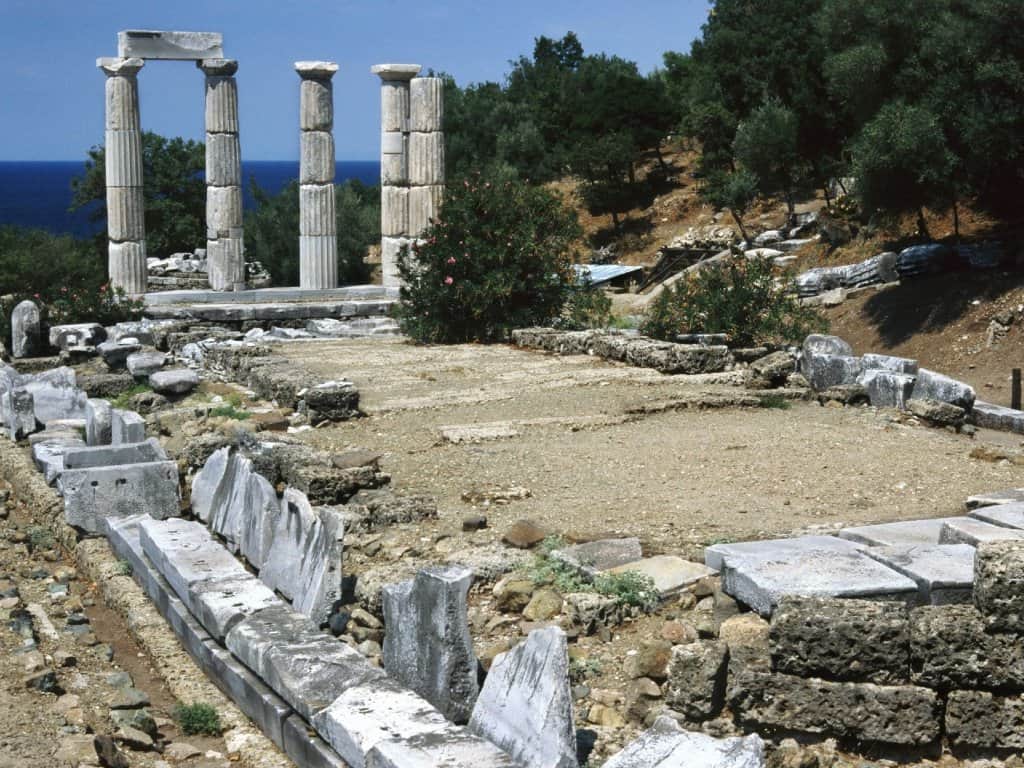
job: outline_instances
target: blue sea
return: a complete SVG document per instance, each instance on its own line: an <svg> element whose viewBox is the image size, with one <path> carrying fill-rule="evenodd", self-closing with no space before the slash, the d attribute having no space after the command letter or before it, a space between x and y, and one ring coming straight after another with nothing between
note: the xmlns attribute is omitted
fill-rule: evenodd
<svg viewBox="0 0 1024 768"><path fill-rule="evenodd" d="M68 211L71 199L71 178L84 174L84 163L75 161L35 162L0 161L0 225L10 224L85 237L96 233L103 226L89 221L89 210ZM245 208L250 209L255 205L250 192L249 179L253 178L262 189L275 194L291 180L298 178L299 166L298 161L251 161L242 163ZM355 178L367 184L378 184L380 176L380 163L375 161L345 161L336 163L336 183Z"/></svg>

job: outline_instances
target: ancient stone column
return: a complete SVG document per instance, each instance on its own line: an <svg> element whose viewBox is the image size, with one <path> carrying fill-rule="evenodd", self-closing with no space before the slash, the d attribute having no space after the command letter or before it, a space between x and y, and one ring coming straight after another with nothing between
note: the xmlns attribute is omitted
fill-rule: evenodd
<svg viewBox="0 0 1024 768"><path fill-rule="evenodd" d="M382 233L381 252L384 287L398 287L397 255L402 246L410 244L409 233L409 169L410 83L422 67L412 64L380 64L372 67L370 71L381 78L381 211Z"/></svg>
<svg viewBox="0 0 1024 768"><path fill-rule="evenodd" d="M197 65L205 74L206 181L207 187L207 203L206 208L208 275L211 288L216 291L236 291L245 289L245 267L243 233L242 188L236 73L238 67L237 60L212 58L196 61Z"/></svg>
<svg viewBox="0 0 1024 768"><path fill-rule="evenodd" d="M145 62L138 58L99 58L96 65L106 74L105 173L108 225L108 269L111 286L131 295L146 293L147 283L143 189L143 166L137 74Z"/></svg>
<svg viewBox="0 0 1024 768"><path fill-rule="evenodd" d="M444 160L443 107L443 80L439 78L413 78L410 84L409 159L408 234L414 238L419 237L432 221L436 219L444 193L445 171Z"/></svg>
<svg viewBox="0 0 1024 768"><path fill-rule="evenodd" d="M331 79L338 69L337 63L321 61L302 61L294 63L300 79L300 288L325 289L338 287L337 240L334 181L335 169L335 153L333 137L333 96Z"/></svg>

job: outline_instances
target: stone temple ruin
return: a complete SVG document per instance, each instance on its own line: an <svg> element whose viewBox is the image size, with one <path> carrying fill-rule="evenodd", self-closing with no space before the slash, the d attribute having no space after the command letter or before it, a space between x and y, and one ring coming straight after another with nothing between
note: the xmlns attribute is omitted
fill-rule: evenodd
<svg viewBox="0 0 1024 768"><path fill-rule="evenodd" d="M206 215L207 237L205 252L209 286L215 293L243 292L247 289L243 223L243 202L238 109L237 61L224 58L222 34L217 33L129 30L118 33L118 56L97 59L97 65L106 76L106 180L110 283L130 295L144 295L148 290L143 191L143 172L138 75L147 60L194 61L205 76ZM381 80L381 140L382 266L385 289L399 286L396 264L399 249L412 243L437 215L444 190L443 81L438 78L418 78L419 64L380 64L371 69ZM339 67L328 61L298 61L294 66L300 78L300 243L300 289L320 294L273 293L237 297L245 303L277 302L308 298L351 298L351 293L330 294L338 285L334 180L335 172L333 78ZM162 303L188 304L211 299L202 291L183 291L162 299Z"/></svg>

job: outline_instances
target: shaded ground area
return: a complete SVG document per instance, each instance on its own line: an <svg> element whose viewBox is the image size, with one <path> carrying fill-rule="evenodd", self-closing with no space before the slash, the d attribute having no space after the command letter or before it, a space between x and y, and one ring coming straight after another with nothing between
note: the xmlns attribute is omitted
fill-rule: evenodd
<svg viewBox="0 0 1024 768"><path fill-rule="evenodd" d="M434 494L441 505L440 529L452 530L471 509L461 494L482 483L528 487L532 497L487 511L495 537L516 519L530 516L556 531L586 535L615 532L641 536L650 551L695 553L696 545L792 532L801 529L958 513L967 494L1024 484L1024 468L978 461L967 455L978 442L1006 443L1008 436L982 433L975 439L902 423L891 414L860 408L834 409L800 401L787 410L760 408L660 410L666 402L738 392L735 388L688 383L687 377L670 377L583 357L562 358L500 346L417 347L395 341L349 341L281 346L283 352L301 366L320 375L351 378L359 386L369 418L304 433L312 443L337 450L356 446L383 452L382 466L400 488ZM499 440L454 444L441 440L443 426L497 424L516 435Z"/></svg>

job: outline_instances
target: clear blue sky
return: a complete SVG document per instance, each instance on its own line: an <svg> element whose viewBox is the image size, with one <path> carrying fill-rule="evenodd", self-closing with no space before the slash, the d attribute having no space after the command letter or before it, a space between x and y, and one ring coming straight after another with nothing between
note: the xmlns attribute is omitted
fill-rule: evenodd
<svg viewBox="0 0 1024 768"><path fill-rule="evenodd" d="M301 59L331 59L341 65L335 79L335 136L338 160L376 160L379 147L379 80L368 71L375 62L410 62L453 74L460 84L503 78L510 60L532 52L534 37L576 31L587 53L606 52L635 61L645 73L659 66L664 50L688 50L707 14L707 0L420 0L0 0L0 160L77 160L103 138L103 75L95 66L96 57L117 55L116 34L121 29L173 29L223 32L225 56L240 60L238 75L243 158L247 160L298 159L298 77L291 64ZM167 135L203 138L203 78L193 63L148 61L139 77L143 128Z"/></svg>

